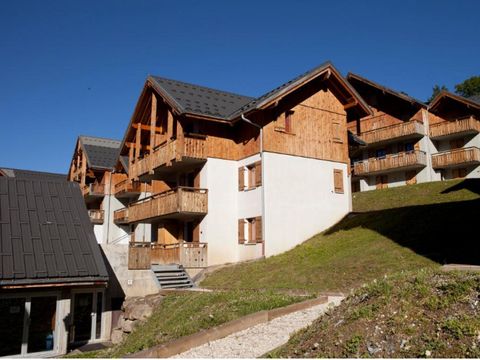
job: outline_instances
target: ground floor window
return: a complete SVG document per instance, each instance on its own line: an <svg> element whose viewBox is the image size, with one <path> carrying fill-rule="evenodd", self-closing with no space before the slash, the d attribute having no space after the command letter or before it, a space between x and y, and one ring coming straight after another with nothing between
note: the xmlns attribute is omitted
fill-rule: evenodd
<svg viewBox="0 0 480 360"><path fill-rule="evenodd" d="M54 350L56 345L57 317L57 309L58 297L56 293L48 296L42 295L14 296L0 298L0 312L1 316L0 331L0 356L22 355L42 352L46 352Z"/></svg>

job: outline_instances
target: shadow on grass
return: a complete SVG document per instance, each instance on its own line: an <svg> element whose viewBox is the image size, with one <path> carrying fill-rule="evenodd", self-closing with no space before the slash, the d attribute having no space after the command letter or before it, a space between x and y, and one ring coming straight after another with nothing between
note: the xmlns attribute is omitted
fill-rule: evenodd
<svg viewBox="0 0 480 360"><path fill-rule="evenodd" d="M478 235L480 222L480 199L427 205L410 206L398 208L366 212L348 216L325 233L332 234L341 230L348 230L357 227L368 228L388 238L402 246L409 248L418 254L428 258L440 264L451 263L480 265L480 236ZM480 194L480 180L466 180L442 192L446 193L466 189Z"/></svg>

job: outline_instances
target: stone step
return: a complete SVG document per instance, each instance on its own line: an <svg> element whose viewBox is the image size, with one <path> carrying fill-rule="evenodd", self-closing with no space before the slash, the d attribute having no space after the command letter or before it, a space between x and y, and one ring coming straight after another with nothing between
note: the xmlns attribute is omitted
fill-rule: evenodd
<svg viewBox="0 0 480 360"><path fill-rule="evenodd" d="M179 284L183 284L188 283L193 284L191 280L188 278L181 280L177 279L171 280L160 280L159 278L159 281L162 287L164 286L162 285Z"/></svg>
<svg viewBox="0 0 480 360"><path fill-rule="evenodd" d="M183 288L189 288L193 287L193 284L178 284L176 285L168 285L162 286L162 289L166 289Z"/></svg>

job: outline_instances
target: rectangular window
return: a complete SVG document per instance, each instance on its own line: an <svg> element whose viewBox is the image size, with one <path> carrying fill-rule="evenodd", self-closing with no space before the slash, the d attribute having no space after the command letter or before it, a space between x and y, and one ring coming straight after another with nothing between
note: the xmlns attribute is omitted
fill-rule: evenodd
<svg viewBox="0 0 480 360"><path fill-rule="evenodd" d="M334 122L333 125L333 141L339 143L343 143L343 141L341 131L341 127L340 123Z"/></svg>
<svg viewBox="0 0 480 360"><path fill-rule="evenodd" d="M262 168L261 161L259 161L245 167L240 167L238 175L239 179L239 191L242 191L246 189L253 189L262 185Z"/></svg>
<svg viewBox="0 0 480 360"><path fill-rule="evenodd" d="M245 188L245 169L242 165L242 167L239 167L238 172L238 185L239 191L243 191Z"/></svg>
<svg viewBox="0 0 480 360"><path fill-rule="evenodd" d="M289 110L285 112L285 132L292 133L293 131L293 119L294 111L290 110Z"/></svg>
<svg viewBox="0 0 480 360"><path fill-rule="evenodd" d="M335 193L339 193L343 194L344 193L343 180L343 170L335 169L334 172L334 189Z"/></svg>
<svg viewBox="0 0 480 360"><path fill-rule="evenodd" d="M262 217L254 217L256 218L239 219L238 224L239 234L238 241L239 244L254 244L263 242L262 227Z"/></svg>
<svg viewBox="0 0 480 360"><path fill-rule="evenodd" d="M386 150L384 149L379 149L377 150L376 150L375 154L376 158L380 159L384 159L386 156Z"/></svg>

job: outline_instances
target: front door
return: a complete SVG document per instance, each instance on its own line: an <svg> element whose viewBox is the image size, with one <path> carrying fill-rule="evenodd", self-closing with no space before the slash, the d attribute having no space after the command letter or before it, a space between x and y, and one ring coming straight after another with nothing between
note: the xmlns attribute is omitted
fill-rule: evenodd
<svg viewBox="0 0 480 360"><path fill-rule="evenodd" d="M74 294L73 307L73 318L72 341L75 343L83 343L102 338L102 324L103 302L103 291L89 291L87 292L79 292Z"/></svg>

